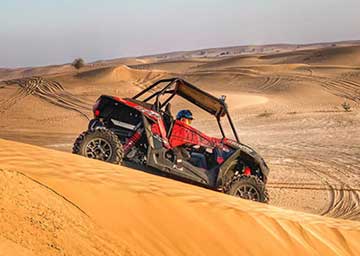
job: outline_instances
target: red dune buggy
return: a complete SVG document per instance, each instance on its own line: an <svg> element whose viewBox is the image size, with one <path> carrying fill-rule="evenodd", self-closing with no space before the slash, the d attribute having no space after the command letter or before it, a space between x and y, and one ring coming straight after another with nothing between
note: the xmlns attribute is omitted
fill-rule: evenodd
<svg viewBox="0 0 360 256"><path fill-rule="evenodd" d="M263 159L251 147L241 144L225 102L225 96L217 98L187 82L177 78L159 80L130 99L102 95L96 102L93 108L94 118L89 122L88 130L79 135L73 146L73 153L116 164L120 164L124 161L152 168L156 170L208 188L243 198L261 202L268 202L268 195L265 187L269 170ZM214 116L223 138L213 138L182 122L173 118L170 102L176 97L181 97ZM222 122L224 118L229 122L235 141L226 137Z"/></svg>

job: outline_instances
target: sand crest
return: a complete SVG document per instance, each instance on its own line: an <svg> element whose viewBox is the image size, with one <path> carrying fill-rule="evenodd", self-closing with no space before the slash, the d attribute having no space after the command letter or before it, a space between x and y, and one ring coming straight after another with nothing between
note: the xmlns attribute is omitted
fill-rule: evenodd
<svg viewBox="0 0 360 256"><path fill-rule="evenodd" d="M271 251L271 255L360 255L360 223L317 216L283 209L243 200L172 180L70 154L10 141L0 140L0 165L1 173L11 173L3 180L16 191L16 186L21 187L15 177L19 175L25 179L30 179L42 185L42 200L50 202L52 197L63 199L61 205L56 205L63 216L73 216L73 222L78 224L75 230L66 234L71 238L66 243L69 248L80 243L85 247L93 247L94 239L100 244L103 236L96 229L86 236L81 229L88 229L92 226L99 226L101 231L113 238L105 243L115 251L124 246L143 255L268 255ZM6 219L2 215L1 222L7 221L9 228L20 231L26 228L27 220L19 227L19 219ZM15 214L22 204L32 208L35 202L31 200L12 205L12 210ZM38 255L48 255L41 250L41 245L31 244L26 246ZM12 203L2 197L0 201L5 209ZM30 218L40 214L36 209L31 212ZM105 250L103 255L113 255L110 250ZM50 221L58 215L47 215ZM45 230L39 230L39 235L44 234ZM70 225L64 219L62 225ZM52 255L59 255L54 250ZM60 244L62 240L54 240ZM103 249L96 247L99 252ZM15 243L22 245L21 241Z"/></svg>

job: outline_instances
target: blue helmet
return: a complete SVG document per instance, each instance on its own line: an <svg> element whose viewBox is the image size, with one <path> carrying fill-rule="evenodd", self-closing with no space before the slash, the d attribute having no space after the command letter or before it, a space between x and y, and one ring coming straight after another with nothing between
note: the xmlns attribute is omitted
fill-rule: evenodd
<svg viewBox="0 0 360 256"><path fill-rule="evenodd" d="M190 110L182 110L178 112L176 116L176 119L179 120L182 118L185 118L193 120L193 118L192 114Z"/></svg>

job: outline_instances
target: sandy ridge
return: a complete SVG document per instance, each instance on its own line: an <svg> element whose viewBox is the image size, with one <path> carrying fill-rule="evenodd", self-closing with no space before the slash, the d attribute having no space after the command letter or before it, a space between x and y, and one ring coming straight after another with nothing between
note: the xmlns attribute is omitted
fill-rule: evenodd
<svg viewBox="0 0 360 256"><path fill-rule="evenodd" d="M90 215L92 219L114 235L123 239L131 248L153 255L217 255L221 253L228 255L237 255L241 250L244 254L261 255L270 250L278 255L289 255L295 252L299 255L313 255L317 253L324 255L355 255L360 252L358 241L360 234L360 223L321 217L272 207L242 200L182 183L93 160L86 159L82 157L9 141L1 140L0 158L1 162L0 167L7 170L16 169L45 184L70 200Z"/></svg>

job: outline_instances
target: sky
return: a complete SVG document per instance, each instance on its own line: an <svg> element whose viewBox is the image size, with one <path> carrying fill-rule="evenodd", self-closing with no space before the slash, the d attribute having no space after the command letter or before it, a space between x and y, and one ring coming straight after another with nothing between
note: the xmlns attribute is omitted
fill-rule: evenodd
<svg viewBox="0 0 360 256"><path fill-rule="evenodd" d="M37 66L67 63L78 57L82 58L87 62L104 59L153 54L174 51L253 44L292 43L310 43L360 39L360 0L216 0L54 0L0 0L0 67L12 67Z"/></svg>

